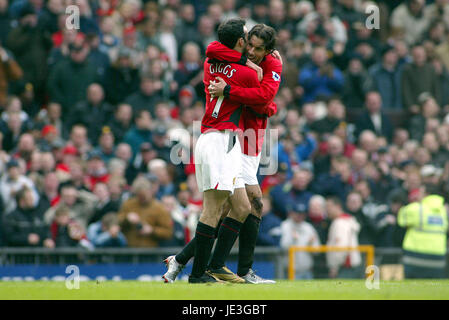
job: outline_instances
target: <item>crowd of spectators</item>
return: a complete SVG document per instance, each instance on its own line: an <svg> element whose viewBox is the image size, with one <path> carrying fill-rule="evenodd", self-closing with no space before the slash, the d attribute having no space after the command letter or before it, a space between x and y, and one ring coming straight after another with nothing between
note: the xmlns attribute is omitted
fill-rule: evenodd
<svg viewBox="0 0 449 320"><path fill-rule="evenodd" d="M207 44L216 39L217 26L223 20L239 16L247 20L248 29L257 23L271 25L277 32L277 48L284 62L281 86L275 100L279 112L269 120L269 129L278 132L266 141L279 170L273 175L259 176L264 198L264 211L258 244L262 246L288 246L294 243L324 244L330 241L329 228L337 215L328 214L329 201L342 204L341 213L352 215L359 225L358 243L385 247L400 247L404 231L397 225L396 214L401 206L415 200L420 186L426 184L434 193L449 194L449 9L449 0L416 0L394 1L335 0L295 1L269 0L240 1L236 0L199 1L167 0L0 0L0 244L4 246L87 247L124 246L137 247L182 246L191 239L201 209L202 195L197 189L191 151L199 132L193 123L201 120L204 110L203 60ZM371 29L367 24L366 7L371 4L379 7L379 29ZM79 28L70 28L66 7L77 4L79 11ZM183 147L184 162L173 162L174 146ZM189 132L187 139L178 132Z"/></svg>

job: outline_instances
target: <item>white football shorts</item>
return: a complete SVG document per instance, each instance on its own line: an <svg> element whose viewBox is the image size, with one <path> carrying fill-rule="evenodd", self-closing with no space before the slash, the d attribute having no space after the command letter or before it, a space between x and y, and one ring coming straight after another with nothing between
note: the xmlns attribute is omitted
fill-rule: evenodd
<svg viewBox="0 0 449 320"><path fill-rule="evenodd" d="M212 189L219 190L225 190L234 193L235 184L241 170L241 161L242 161L240 144L236 134L230 131L212 131L201 134L196 143L194 154L196 178L199 190L202 192Z"/></svg>
<svg viewBox="0 0 449 320"><path fill-rule="evenodd" d="M257 173L260 162L261 156L261 152L256 156L251 156L241 153L242 161L241 171L239 176L238 176L235 189L243 188L247 185L258 185L259 183L257 177Z"/></svg>

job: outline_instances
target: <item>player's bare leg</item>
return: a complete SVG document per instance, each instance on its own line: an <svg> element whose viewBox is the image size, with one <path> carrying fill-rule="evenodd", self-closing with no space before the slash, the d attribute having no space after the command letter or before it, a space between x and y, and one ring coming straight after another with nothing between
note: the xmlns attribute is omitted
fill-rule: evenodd
<svg viewBox="0 0 449 320"><path fill-rule="evenodd" d="M262 202L262 193L259 185L246 185L246 190L251 206L251 214L247 216L247 217L243 224L240 232L239 245L238 268L237 274L249 283L274 283L276 281L264 279L256 275L252 268L254 260L254 252L257 240L263 205Z"/></svg>

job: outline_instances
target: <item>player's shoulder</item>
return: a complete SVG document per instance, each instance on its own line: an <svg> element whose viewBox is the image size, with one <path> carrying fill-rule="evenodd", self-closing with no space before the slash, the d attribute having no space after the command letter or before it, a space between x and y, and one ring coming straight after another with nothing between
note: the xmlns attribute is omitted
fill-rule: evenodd
<svg viewBox="0 0 449 320"><path fill-rule="evenodd" d="M266 55L264 61L262 62L264 66L264 67L268 68L272 70L281 71L282 69L282 65L280 61L271 54L267 54L269 55Z"/></svg>

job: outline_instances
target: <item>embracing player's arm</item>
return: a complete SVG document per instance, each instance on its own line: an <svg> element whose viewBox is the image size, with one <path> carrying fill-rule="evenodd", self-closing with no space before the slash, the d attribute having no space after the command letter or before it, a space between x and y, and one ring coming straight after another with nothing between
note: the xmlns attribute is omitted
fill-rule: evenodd
<svg viewBox="0 0 449 320"><path fill-rule="evenodd" d="M224 96L234 102L237 102L249 105L264 105L273 100L279 88L281 78L280 77L282 70L282 62L281 60L270 55L265 58L269 60L267 70L263 70L263 77L259 87L255 88L247 88L228 84L223 80L215 79L218 81L225 87L223 91ZM216 41L210 43L206 51L206 56L211 59L222 61L227 61L242 64L245 56L234 50L228 48L222 44ZM261 68L248 60L247 61L252 65L261 70Z"/></svg>

